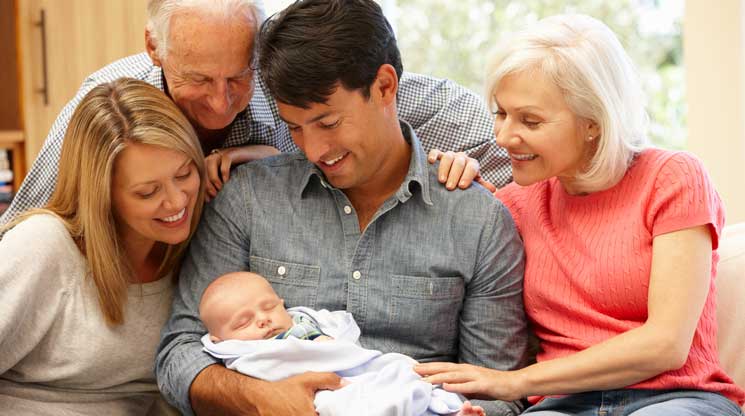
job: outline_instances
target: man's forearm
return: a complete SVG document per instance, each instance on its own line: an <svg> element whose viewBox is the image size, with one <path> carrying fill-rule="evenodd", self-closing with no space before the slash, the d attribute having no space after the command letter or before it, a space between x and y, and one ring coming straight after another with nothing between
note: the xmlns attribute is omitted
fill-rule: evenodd
<svg viewBox="0 0 745 416"><path fill-rule="evenodd" d="M263 397L266 382L246 376L230 370L219 364L215 364L207 367L199 373L190 386L189 395L193 410L198 415L236 415L259 416L260 401Z"/></svg>

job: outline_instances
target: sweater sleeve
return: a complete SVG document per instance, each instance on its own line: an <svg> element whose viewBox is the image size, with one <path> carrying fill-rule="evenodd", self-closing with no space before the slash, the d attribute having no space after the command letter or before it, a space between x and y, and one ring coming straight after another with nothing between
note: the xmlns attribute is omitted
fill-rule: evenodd
<svg viewBox="0 0 745 416"><path fill-rule="evenodd" d="M525 196L521 186L513 182L495 191L494 196L502 202L509 211L511 215L516 227L519 232L522 232L522 225L520 204Z"/></svg>
<svg viewBox="0 0 745 416"><path fill-rule="evenodd" d="M80 255L75 256L70 249L75 247L64 227L56 218L46 215L34 215L11 229L0 242L0 287L3 293L0 310L0 375L11 369L36 347L51 327L67 293L65 274L71 263L80 263Z"/></svg>
<svg viewBox="0 0 745 416"><path fill-rule="evenodd" d="M684 152L676 152L664 162L657 173L649 207L646 221L654 236L701 225L709 225L712 239L712 248L716 250L724 223L724 214L723 205L701 161L691 154Z"/></svg>

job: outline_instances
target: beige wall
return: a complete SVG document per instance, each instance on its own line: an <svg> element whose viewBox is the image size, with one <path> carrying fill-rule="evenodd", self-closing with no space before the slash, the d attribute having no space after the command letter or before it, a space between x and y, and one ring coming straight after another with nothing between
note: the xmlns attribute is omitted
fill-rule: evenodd
<svg viewBox="0 0 745 416"><path fill-rule="evenodd" d="M684 53L687 79L686 83L688 107L688 149L703 160L726 206L728 224L745 221L745 0L686 0L684 20Z"/></svg>

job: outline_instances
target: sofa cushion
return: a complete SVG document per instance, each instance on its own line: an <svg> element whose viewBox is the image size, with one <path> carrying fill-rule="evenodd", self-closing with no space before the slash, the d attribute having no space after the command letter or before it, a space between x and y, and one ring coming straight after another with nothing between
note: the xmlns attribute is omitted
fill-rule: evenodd
<svg viewBox="0 0 745 416"><path fill-rule="evenodd" d="M724 228L719 250L720 258L716 280L717 296L718 342L720 361L725 370L739 386L745 387L745 223L739 223Z"/></svg>

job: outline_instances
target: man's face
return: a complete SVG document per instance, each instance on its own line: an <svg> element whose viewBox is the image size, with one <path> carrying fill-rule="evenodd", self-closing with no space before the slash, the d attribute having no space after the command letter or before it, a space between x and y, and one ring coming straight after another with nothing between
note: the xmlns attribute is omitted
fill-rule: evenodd
<svg viewBox="0 0 745 416"><path fill-rule="evenodd" d="M170 35L167 52L163 60L155 63L162 66L167 83L170 96L197 129L216 130L224 128L232 122L238 113L246 108L253 94L253 72L250 67L254 35L254 25L252 21L240 16L224 19L209 17L190 12L173 15L170 24Z"/></svg>
<svg viewBox="0 0 745 416"><path fill-rule="evenodd" d="M320 168L329 182L335 187L346 190L363 188L376 179L376 174L385 163L390 148L388 136L383 128L384 109L376 97L365 98L360 91L352 91L339 86L325 103L311 103L309 108L305 109L278 102L279 115L287 124L294 142L305 154L308 160Z"/></svg>

